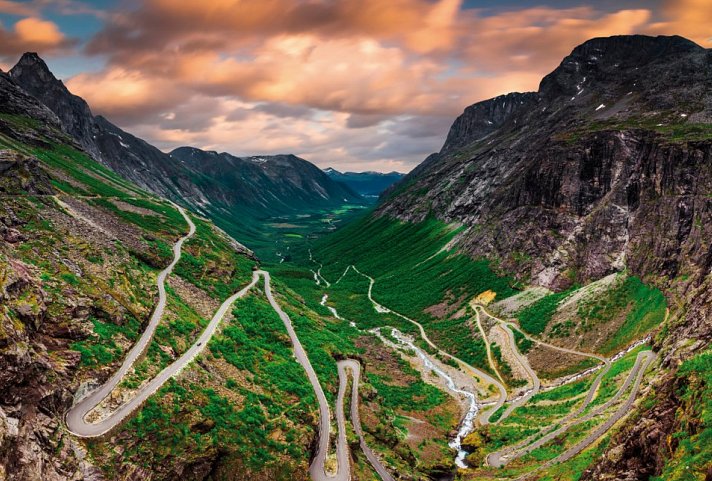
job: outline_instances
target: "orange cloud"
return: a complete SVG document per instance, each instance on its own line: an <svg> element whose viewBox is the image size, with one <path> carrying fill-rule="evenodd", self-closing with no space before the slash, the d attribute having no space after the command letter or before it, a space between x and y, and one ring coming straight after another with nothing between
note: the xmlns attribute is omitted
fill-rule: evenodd
<svg viewBox="0 0 712 481"><path fill-rule="evenodd" d="M64 35L60 32L56 24L50 21L47 21L32 17L20 20L16 23L14 28L20 42L36 45L47 45L51 46L61 44L65 39Z"/></svg>
<svg viewBox="0 0 712 481"><path fill-rule="evenodd" d="M159 111L178 104L189 96L179 84L160 77L153 76L149 77L138 71L130 71L121 67L114 67L97 74L81 74L74 77L67 82L67 87L73 92L83 97L95 112L119 118L124 122L134 122L139 121L145 117L147 111Z"/></svg>
<svg viewBox="0 0 712 481"><path fill-rule="evenodd" d="M595 37L634 33L648 22L652 13L647 10L623 10L608 14L602 14L589 7L569 9L555 9L542 7L506 12L495 16L472 18L472 32L464 54L472 67L492 72L498 72L518 69L527 70L544 74L551 70L577 45L588 39Z"/></svg>
<svg viewBox="0 0 712 481"><path fill-rule="evenodd" d="M539 7L489 11L462 9L462 0L309 0L217 0L209 2L178 2L171 0L146 0L134 11L119 11L109 16L106 27L90 41L85 51L109 59L104 72L80 75L68 81L70 88L88 99L95 110L128 125L133 125L166 148L182 143L242 152L293 151L327 162L332 158L351 165L363 160L409 166L440 146L448 122L470 103L508 92L535 90L542 77L554 68L575 46L592 37L636 33L677 33L703 42L712 18L712 4L707 0L668 0L653 22L650 9L602 10L593 6L569 8ZM396 128L405 118L416 131L435 133L414 139Z"/></svg>
<svg viewBox="0 0 712 481"><path fill-rule="evenodd" d="M0 24L0 55L5 56L15 56L26 51L39 51L45 54L66 50L76 43L74 40L66 38L55 23L35 17L27 17L16 22L12 30L6 30ZM0 11L4 6L0 3Z"/></svg>
<svg viewBox="0 0 712 481"><path fill-rule="evenodd" d="M682 35L704 46L709 47L712 41L712 2L705 0L667 0L663 6L663 11L664 21L654 23L648 30L650 33Z"/></svg>

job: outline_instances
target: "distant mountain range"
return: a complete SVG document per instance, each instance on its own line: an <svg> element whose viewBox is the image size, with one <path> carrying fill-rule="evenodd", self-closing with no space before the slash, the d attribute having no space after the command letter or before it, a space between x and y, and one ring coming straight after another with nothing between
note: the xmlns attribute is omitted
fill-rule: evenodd
<svg viewBox="0 0 712 481"><path fill-rule="evenodd" d="M62 130L95 159L123 177L155 193L191 208L211 218L229 233L250 243L250 239L257 239L264 220L273 217L337 207L346 203L363 203L364 199L350 188L334 180L308 161L292 155L281 155L240 158L226 153L207 152L191 147L184 147L167 154L145 141L126 132L101 116L94 116L89 106L82 98L72 94L61 81L54 76L44 61L36 53L25 53L9 73L9 77L23 89L49 108L57 116Z"/></svg>
<svg viewBox="0 0 712 481"><path fill-rule="evenodd" d="M357 193L365 197L378 197L382 192L405 176L406 175L398 172L383 173L370 171L364 172L342 172L330 167L323 170L331 179L345 184Z"/></svg>

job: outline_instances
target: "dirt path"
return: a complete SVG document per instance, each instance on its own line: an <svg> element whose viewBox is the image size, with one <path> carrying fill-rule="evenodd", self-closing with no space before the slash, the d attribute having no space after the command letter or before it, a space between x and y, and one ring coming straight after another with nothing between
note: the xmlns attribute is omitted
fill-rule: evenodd
<svg viewBox="0 0 712 481"><path fill-rule="evenodd" d="M483 327L481 323L480 316L478 310L475 310L475 317L477 326L480 333L482 337L486 347L488 362L491 368L498 378L501 383L502 387L506 389L506 383L498 369L496 362L494 360L492 352L491 345Z"/></svg>

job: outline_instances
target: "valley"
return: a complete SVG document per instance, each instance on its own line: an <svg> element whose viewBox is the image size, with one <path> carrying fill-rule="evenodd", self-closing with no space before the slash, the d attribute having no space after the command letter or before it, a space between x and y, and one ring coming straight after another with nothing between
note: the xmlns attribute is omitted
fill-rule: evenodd
<svg viewBox="0 0 712 481"><path fill-rule="evenodd" d="M0 382L12 388L0 390L0 478L19 480L374 480L583 480L607 479L702 480L710 471L709 371L712 193L712 139L696 124L709 114L707 89L683 89L684 83L709 85L691 66L710 65L708 51L681 37L630 37L591 40L574 49L534 92L497 97L468 107L453 125L442 149L393 185L368 172L382 194L376 203L332 177L355 173L325 172L296 155L241 156L184 146L166 154L92 113L84 100L71 94L36 54L27 54L0 80ZM684 99L685 117L669 99L675 94ZM626 92L642 83L631 100Z"/></svg>

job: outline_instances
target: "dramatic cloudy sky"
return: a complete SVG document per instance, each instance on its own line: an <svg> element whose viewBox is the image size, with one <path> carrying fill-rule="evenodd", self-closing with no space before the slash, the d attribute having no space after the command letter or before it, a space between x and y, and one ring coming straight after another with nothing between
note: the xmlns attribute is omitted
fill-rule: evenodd
<svg viewBox="0 0 712 481"><path fill-rule="evenodd" d="M0 67L7 70L25 50L38 51L71 90L87 99L93 110L165 150L184 144L241 154L295 153L320 165L355 170L409 171L429 153L439 150L451 121L469 104L503 93L536 89L542 76L552 70L573 47L590 37L634 33L684 35L707 47L712 47L712 0L600 0L587 2L574 0L113 0L0 0Z"/></svg>

